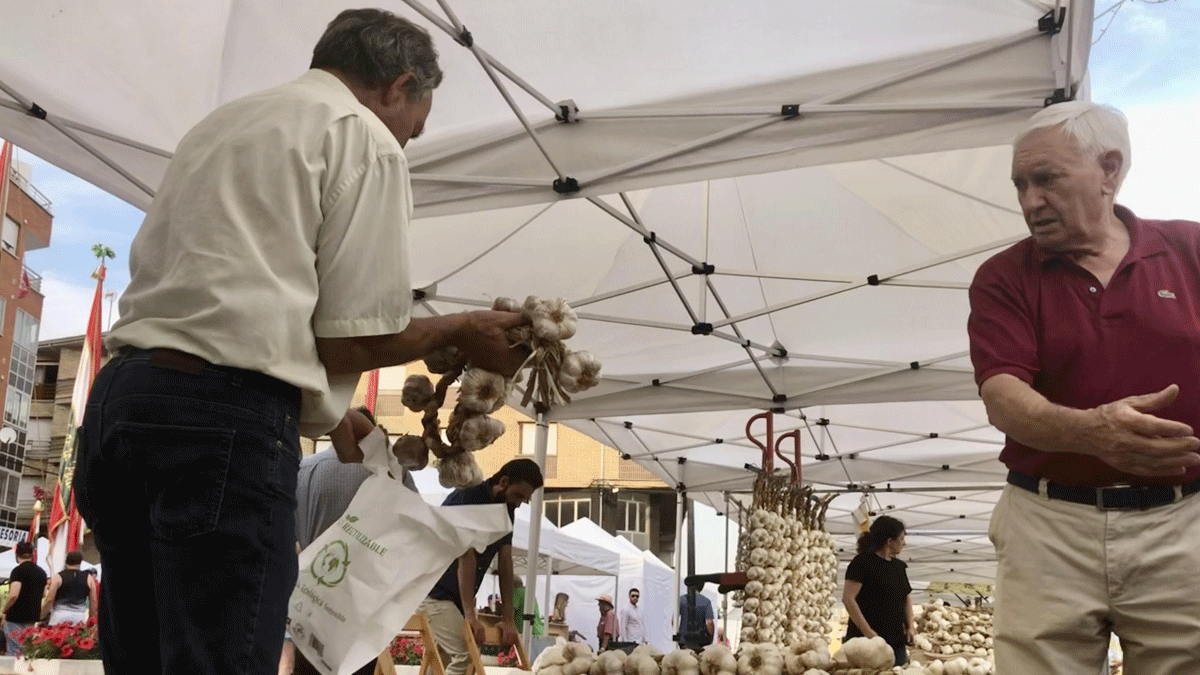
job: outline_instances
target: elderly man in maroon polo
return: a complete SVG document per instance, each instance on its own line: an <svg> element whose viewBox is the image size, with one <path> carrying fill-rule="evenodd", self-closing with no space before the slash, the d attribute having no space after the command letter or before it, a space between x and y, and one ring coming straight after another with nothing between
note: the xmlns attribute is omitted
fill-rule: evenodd
<svg viewBox="0 0 1200 675"><path fill-rule="evenodd" d="M1192 430L1200 425L1200 223L1141 219L1113 201L1131 163L1125 117L1110 107L1070 101L1040 111L1014 145L1012 176L1031 236L982 264L970 288L971 313L968 328L976 376L991 422L1008 436L1000 457L1010 470L1007 486L995 509L989 531L998 553L995 626L998 675L1097 673L1102 670L1112 632L1122 639L1127 675L1177 675L1200 672L1200 499L1200 442Z"/></svg>

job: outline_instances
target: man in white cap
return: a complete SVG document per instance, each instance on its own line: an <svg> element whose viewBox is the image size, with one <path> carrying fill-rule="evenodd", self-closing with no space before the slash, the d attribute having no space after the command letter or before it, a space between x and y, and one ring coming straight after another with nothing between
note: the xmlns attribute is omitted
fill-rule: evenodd
<svg viewBox="0 0 1200 675"><path fill-rule="evenodd" d="M619 636L619 631L612 595L603 594L598 597L599 610L601 614L597 631L599 646L599 651L605 651L611 642L615 641Z"/></svg>

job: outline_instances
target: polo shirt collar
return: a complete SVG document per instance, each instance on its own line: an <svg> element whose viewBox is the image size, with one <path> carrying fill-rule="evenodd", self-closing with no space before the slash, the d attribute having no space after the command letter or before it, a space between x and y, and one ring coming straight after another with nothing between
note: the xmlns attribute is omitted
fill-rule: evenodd
<svg viewBox="0 0 1200 675"><path fill-rule="evenodd" d="M358 107L362 105L343 81L331 72L318 68L311 68L299 77L300 81L313 84L325 88Z"/></svg>
<svg viewBox="0 0 1200 675"><path fill-rule="evenodd" d="M1121 265L1122 267L1130 262L1158 255L1166 252L1166 244L1161 235L1156 228L1149 226L1129 209L1123 206L1114 204L1114 213L1117 217L1126 227L1130 236L1130 249L1127 253ZM1045 264L1063 259L1060 254L1044 251L1035 245L1034 249L1040 263Z"/></svg>

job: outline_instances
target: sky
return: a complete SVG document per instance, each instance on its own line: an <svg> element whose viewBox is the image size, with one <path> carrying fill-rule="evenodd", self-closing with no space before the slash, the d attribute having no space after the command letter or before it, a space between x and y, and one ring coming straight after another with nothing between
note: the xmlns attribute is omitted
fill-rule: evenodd
<svg viewBox="0 0 1200 675"><path fill-rule="evenodd" d="M1195 188L1196 158L1200 156L1200 135L1196 123L1200 96L1200 0L1171 0L1157 5L1132 1L1126 2L1103 38L1094 46L1090 64L1092 99L1117 106L1129 117L1133 150L1132 167L1120 200L1142 217L1200 219L1200 192ZM40 337L46 339L82 334L94 289L92 245L100 241L114 249L118 257L110 265L106 290L120 292L128 282L128 249L143 217L140 211L28 153L19 153L19 159L33 164L33 184L53 201L54 221L51 247L27 254L26 264L43 275L42 289L46 299ZM698 571L717 571L726 565L718 551L710 550L698 560ZM718 537L724 535L715 513L705 507L703 531ZM1098 13L1109 7L1116 0L1096 0ZM1096 34L1107 20L1105 16L1098 24Z"/></svg>

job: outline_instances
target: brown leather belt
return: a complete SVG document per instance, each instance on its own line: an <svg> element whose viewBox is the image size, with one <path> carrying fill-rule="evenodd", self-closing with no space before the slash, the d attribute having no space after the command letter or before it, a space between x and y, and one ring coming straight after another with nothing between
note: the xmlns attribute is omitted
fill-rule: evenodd
<svg viewBox="0 0 1200 675"><path fill-rule="evenodd" d="M301 393L299 388L261 372L217 365L193 354L170 348L154 348L148 349L124 348L121 355L139 352L145 353L151 366L165 368L193 375L199 375L208 370L224 373L241 386L245 386L278 396L284 400L291 403L298 409L301 401Z"/></svg>

